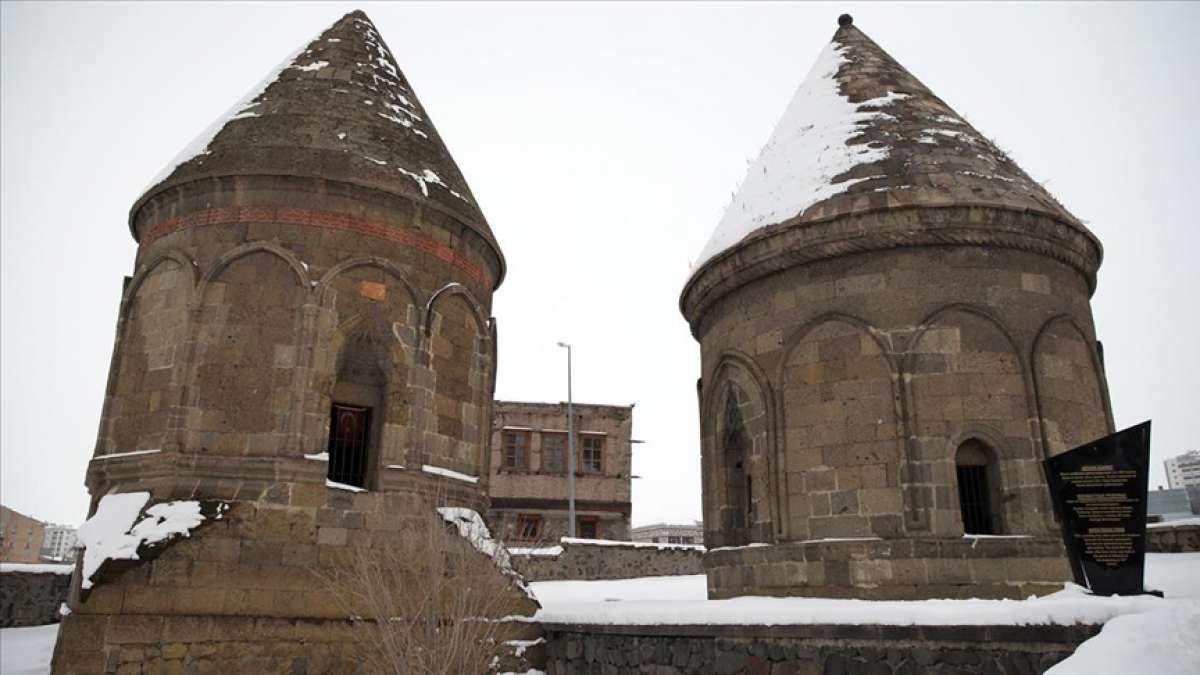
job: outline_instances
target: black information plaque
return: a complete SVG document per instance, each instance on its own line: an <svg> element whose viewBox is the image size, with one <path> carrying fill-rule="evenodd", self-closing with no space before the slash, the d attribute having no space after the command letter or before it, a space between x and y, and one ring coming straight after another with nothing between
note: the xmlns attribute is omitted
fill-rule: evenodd
<svg viewBox="0 0 1200 675"><path fill-rule="evenodd" d="M1150 420L1047 459L1044 463L1049 486L1059 520L1076 583L1100 595L1133 595L1143 593L1149 452Z"/></svg>

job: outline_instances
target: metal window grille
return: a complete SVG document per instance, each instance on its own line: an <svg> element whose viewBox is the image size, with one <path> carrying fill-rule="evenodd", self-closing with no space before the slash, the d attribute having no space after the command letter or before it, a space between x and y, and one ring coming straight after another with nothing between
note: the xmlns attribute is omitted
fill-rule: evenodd
<svg viewBox="0 0 1200 675"><path fill-rule="evenodd" d="M328 449L329 460L328 473L329 480L339 483L366 488L367 459L368 454L371 408L354 406L338 403L332 403L330 434Z"/></svg>
<svg viewBox="0 0 1200 675"><path fill-rule="evenodd" d="M992 517L986 466L969 466L959 465L957 469L958 486L961 511L965 534L993 534Z"/></svg>

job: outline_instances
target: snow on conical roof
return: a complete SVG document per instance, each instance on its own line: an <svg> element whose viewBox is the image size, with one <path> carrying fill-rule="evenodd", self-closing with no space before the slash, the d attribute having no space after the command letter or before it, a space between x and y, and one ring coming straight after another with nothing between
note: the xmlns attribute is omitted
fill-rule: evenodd
<svg viewBox="0 0 1200 675"><path fill-rule="evenodd" d="M1043 213L1090 234L1083 225L1001 151L856 27L844 16L837 32L797 90L772 135L758 156L693 268L693 277L705 264L744 242L784 227L827 220L845 215L895 207L981 206Z"/></svg>
<svg viewBox="0 0 1200 675"><path fill-rule="evenodd" d="M145 201L171 187L203 178L248 174L317 177L359 185L423 201L454 215L496 247L495 240L460 171L387 46L367 16L360 10L347 14L285 60L223 116L200 135L156 177L131 210L130 224Z"/></svg>

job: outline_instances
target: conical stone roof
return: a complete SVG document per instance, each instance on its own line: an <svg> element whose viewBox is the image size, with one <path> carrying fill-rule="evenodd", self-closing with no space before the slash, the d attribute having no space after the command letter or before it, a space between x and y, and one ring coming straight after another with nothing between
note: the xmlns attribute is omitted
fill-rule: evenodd
<svg viewBox="0 0 1200 675"><path fill-rule="evenodd" d="M1098 261L1099 243L1084 226L1005 154L846 18L842 18L839 29L795 94L773 134L754 163L693 269L691 285L706 267L735 254L748 243L786 229L884 209L917 207L976 206L1044 214L1091 240Z"/></svg>
<svg viewBox="0 0 1200 675"><path fill-rule="evenodd" d="M499 252L495 239L463 176L410 85L374 25L361 10L347 14L284 61L219 120L215 122L159 174L130 211L131 229L138 209L153 196L175 186L204 178L238 175L274 175L316 177L358 185L414 199L443 210L475 230Z"/></svg>

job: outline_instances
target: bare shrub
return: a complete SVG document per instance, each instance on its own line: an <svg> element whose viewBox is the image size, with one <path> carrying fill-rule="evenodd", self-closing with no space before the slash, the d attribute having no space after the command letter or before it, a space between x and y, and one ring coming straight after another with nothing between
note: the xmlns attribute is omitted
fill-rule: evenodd
<svg viewBox="0 0 1200 675"><path fill-rule="evenodd" d="M467 528L463 522L453 523L455 514L475 514L464 509L447 509L445 517L431 505L417 514L403 516L398 529L377 533L374 545L354 547L347 566L321 575L328 588L366 635L361 645L368 673L452 675L487 672L495 662L506 628L498 619L521 609L522 590L515 585L504 547L476 532L459 532Z"/></svg>

